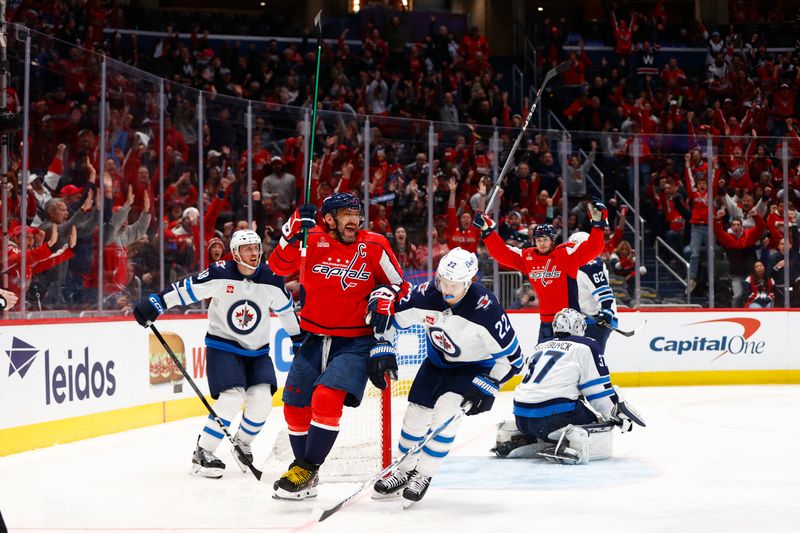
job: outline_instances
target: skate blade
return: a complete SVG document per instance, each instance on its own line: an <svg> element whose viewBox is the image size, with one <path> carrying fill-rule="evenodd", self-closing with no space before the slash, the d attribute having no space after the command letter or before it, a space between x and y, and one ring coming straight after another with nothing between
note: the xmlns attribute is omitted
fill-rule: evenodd
<svg viewBox="0 0 800 533"><path fill-rule="evenodd" d="M564 458L566 457L545 453L539 452L535 455L545 458L548 462L556 464L571 465L578 464L579 460Z"/></svg>
<svg viewBox="0 0 800 533"><path fill-rule="evenodd" d="M373 491L371 496L373 500L385 500L396 499L402 495L402 489L386 494L380 493L374 490Z"/></svg>
<svg viewBox="0 0 800 533"><path fill-rule="evenodd" d="M404 497L403 505L403 509L406 510L418 502L419 501L406 499Z"/></svg>
<svg viewBox="0 0 800 533"><path fill-rule="evenodd" d="M310 490L295 492L289 492L282 489L275 489L272 498L277 500L292 501L301 501L305 499L317 497L318 492L315 488Z"/></svg>
<svg viewBox="0 0 800 533"><path fill-rule="evenodd" d="M218 479L222 477L225 469L215 468L206 468L199 465L193 464L193 465L190 471L191 475L213 479Z"/></svg>

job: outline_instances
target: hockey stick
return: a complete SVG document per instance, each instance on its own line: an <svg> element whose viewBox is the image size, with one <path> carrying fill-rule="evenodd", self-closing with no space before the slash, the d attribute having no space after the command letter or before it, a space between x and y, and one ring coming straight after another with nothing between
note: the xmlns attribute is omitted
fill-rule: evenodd
<svg viewBox="0 0 800 533"><path fill-rule="evenodd" d="M459 411L434 430L426 435L426 437L396 459L392 463L363 483L352 494L335 505L323 511L318 521L320 522L326 519L338 511L358 495L364 490L369 487L389 473L395 470L405 459L414 454L419 452L425 445L437 436L456 420L465 414L472 406L471 402L467 402L461 406Z"/></svg>
<svg viewBox="0 0 800 533"><path fill-rule="evenodd" d="M177 367L186 379L211 415L213 420L217 423L238 453L242 462L246 465L259 482L262 477L262 472L256 468L243 452L213 409L179 360L153 323L149 322L149 327L165 349Z"/></svg>
<svg viewBox="0 0 800 533"><path fill-rule="evenodd" d="M314 19L314 23L317 34L317 58L315 76L315 83L313 103L309 153L307 155L307 162L304 199L306 204L310 203L312 174L312 168L317 117L319 77L322 49L322 35L321 18L322 10L320 10ZM300 273L300 284L303 285L307 250L308 229L304 227L300 250L301 258Z"/></svg>
<svg viewBox="0 0 800 533"><path fill-rule="evenodd" d="M564 62L551 69L547 72L541 85L537 91L536 97L509 154L493 188L492 192L484 208L484 213L489 213L503 179L509 169L515 153L528 127L540 100L544 90L549 82L555 77L565 72L569 67L569 62Z"/></svg>
<svg viewBox="0 0 800 533"><path fill-rule="evenodd" d="M630 337L643 328L647 324L647 319L645 319L634 329L629 331L625 331L617 328L605 321L597 321L594 316L591 316L584 313L580 313L586 318L590 318L595 320L596 324L602 327L605 327L626 337Z"/></svg>

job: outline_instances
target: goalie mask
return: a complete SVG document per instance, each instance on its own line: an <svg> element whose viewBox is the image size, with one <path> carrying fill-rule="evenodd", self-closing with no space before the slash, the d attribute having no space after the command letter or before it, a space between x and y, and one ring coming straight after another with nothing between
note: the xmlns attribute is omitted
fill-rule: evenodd
<svg viewBox="0 0 800 533"><path fill-rule="evenodd" d="M583 315L574 309L568 308L564 308L555 315L552 324L554 334L562 334L578 336L583 336L586 328L586 323Z"/></svg>
<svg viewBox="0 0 800 533"><path fill-rule="evenodd" d="M257 233L251 230L240 230L233 233L230 243L230 247L233 258L236 263L250 270L256 271L261 262L261 257L263 252L262 247L262 243ZM239 247L253 244L257 246L257 259L254 264L249 263L242 258Z"/></svg>
<svg viewBox="0 0 800 533"><path fill-rule="evenodd" d="M472 280L478 271L478 261L476 255L458 247L450 251L441 259L436 272L435 283L436 288L441 292L446 303L453 305L462 299L471 284Z"/></svg>

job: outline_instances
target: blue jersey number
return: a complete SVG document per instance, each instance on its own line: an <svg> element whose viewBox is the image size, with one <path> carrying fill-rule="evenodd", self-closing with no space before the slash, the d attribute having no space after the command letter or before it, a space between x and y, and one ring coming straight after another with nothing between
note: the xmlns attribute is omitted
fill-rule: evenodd
<svg viewBox="0 0 800 533"><path fill-rule="evenodd" d="M536 352L531 359L527 369L526 374L522 380L522 383L527 383L529 382L538 363L542 357L549 357L549 359L544 365L533 380L534 383L540 383L560 358L564 356L566 352L559 350L552 350Z"/></svg>

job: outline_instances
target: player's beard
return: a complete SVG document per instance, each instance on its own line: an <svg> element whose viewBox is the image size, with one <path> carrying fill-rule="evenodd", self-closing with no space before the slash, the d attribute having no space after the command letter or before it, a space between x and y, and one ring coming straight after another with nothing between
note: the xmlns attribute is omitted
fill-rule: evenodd
<svg viewBox="0 0 800 533"><path fill-rule="evenodd" d="M358 222L349 222L345 223L337 221L336 226L336 232L338 240L345 244L351 244L356 241L359 224Z"/></svg>

